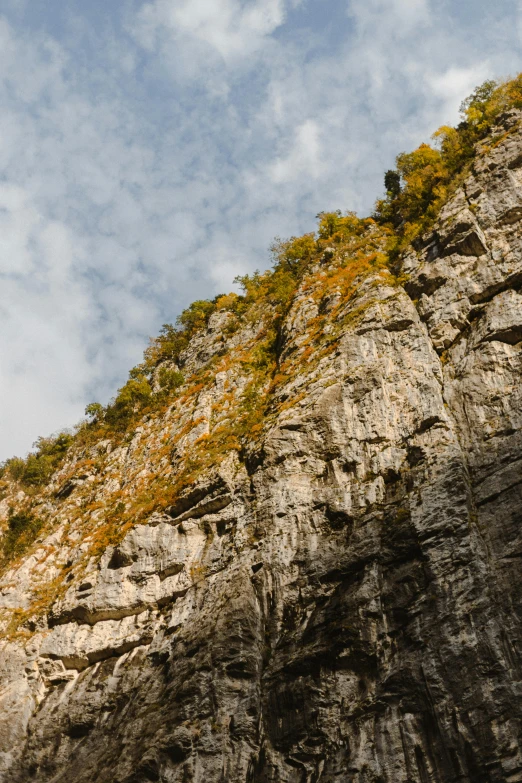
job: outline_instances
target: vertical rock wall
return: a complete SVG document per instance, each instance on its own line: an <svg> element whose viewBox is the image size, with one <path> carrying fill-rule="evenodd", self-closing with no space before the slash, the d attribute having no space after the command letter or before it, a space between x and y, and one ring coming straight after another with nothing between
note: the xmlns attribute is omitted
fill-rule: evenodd
<svg viewBox="0 0 522 783"><path fill-rule="evenodd" d="M306 357L303 335L317 314L310 278L296 297L283 329L282 358L302 357L299 373L279 388L283 404L259 451L220 460L173 506L133 529L56 602L29 640L10 639L2 648L0 780L64 783L189 783L515 783L522 780L521 722L522 320L522 136L514 113L505 119L505 139L476 159L472 173L445 208L432 233L403 259L404 286L384 271L366 277L330 328L342 327L335 349L313 364ZM26 562L3 582L2 605L19 605L31 566ZM194 351L208 359L222 324L213 323ZM335 291L318 305L323 313L333 309ZM211 397L224 393L223 378L217 377ZM132 450L120 459L132 463Z"/></svg>

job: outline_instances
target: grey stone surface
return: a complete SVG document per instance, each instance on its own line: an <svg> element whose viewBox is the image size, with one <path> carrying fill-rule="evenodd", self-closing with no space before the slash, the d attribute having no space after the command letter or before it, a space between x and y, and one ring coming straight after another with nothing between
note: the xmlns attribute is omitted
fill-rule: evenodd
<svg viewBox="0 0 522 783"><path fill-rule="evenodd" d="M522 236L522 134L517 130L474 163L473 172L444 209L433 232L404 258L405 287L385 277L366 279L346 306L347 317L336 349L280 392L295 403L276 417L259 453L228 458L185 493L177 503L129 531L122 543L85 565L82 575L53 606L43 627L35 626L29 639L5 641L0 648L0 779L6 782L163 783L515 783L522 780L521 730L522 388ZM145 423L132 442L109 454L105 476L93 498L125 485L127 471L147 471L147 451L162 434ZM297 295L283 327L282 357L302 350L302 332L318 312L305 287ZM3 578L0 601L4 607L22 607L41 558L38 550ZM52 542L58 553L45 561L47 570L81 560L84 543L62 514ZM172 460L208 429L208 406L224 392L226 378L216 376L214 390L204 394L192 414L196 432L178 441ZM195 368L220 349L225 321L221 315L186 353L185 362ZM520 120L513 114L505 120L507 130Z"/></svg>

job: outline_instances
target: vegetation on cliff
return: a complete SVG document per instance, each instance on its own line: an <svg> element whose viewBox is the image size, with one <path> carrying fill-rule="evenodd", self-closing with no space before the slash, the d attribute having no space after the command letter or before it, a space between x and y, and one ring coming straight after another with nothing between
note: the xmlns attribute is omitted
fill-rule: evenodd
<svg viewBox="0 0 522 783"><path fill-rule="evenodd" d="M413 152L399 154L396 159L396 169L388 171L385 176L386 197L377 201L374 217L378 222L393 226L397 236L391 252L394 257L417 237L424 232L435 219L446 201L466 175L469 165L477 152L477 144L489 134L503 112L522 108L522 73L514 79L501 83L489 80L478 87L461 105L461 121L457 127L442 126L433 135L434 146L423 143ZM498 138L489 140L490 144L498 143L504 134L500 134ZM488 149L482 149L483 155Z"/></svg>
<svg viewBox="0 0 522 783"><path fill-rule="evenodd" d="M444 126L434 134L434 146L423 144L415 151L398 155L395 169L385 173L386 196L377 201L373 217L361 219L352 213L320 213L316 231L272 243L272 269L236 278L243 291L194 302L171 324L165 324L144 352L143 361L131 370L127 381L107 406L94 402L86 407L86 418L72 431L37 440L34 451L25 458L12 457L0 466L0 500L8 497L10 505L7 527L2 540L2 563L8 564L31 546L46 524L38 508L46 496L55 498L60 487L49 489L56 471L71 462L70 475L60 478L61 485L82 470L101 473L104 459L92 456L92 450L99 442L110 441L114 446L131 442L137 427L145 420L169 415L177 424L176 434L165 436L164 444L151 459L150 474L137 484L131 501L118 490L104 510L104 523L93 539L92 553L122 536L128 527L156 510L166 509L204 470L233 450L247 457L259 444L264 429L287 402L280 392L284 385L333 349L343 324L343 307L365 277L393 273L395 259L407 245L425 232L453 191L466 175L470 164L486 137L488 146L497 143L503 137L491 138L491 131L504 111L522 107L522 75L502 84L487 81L462 103L462 122L455 128ZM304 286L318 313L309 322L302 341L290 354L281 356L282 325L299 288ZM192 370L188 359L193 341L208 329L212 317L222 315L221 328L230 348L216 351L202 367ZM233 369L235 384L212 410L203 430L198 402L220 375ZM85 496L77 513L92 514L98 507ZM338 324L337 329L326 330L325 304L328 300L329 322ZM234 335L249 335L234 343Z"/></svg>

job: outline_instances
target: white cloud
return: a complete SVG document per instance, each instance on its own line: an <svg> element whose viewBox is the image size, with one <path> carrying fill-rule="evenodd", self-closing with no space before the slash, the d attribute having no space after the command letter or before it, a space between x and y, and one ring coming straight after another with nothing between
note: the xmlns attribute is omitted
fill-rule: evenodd
<svg viewBox="0 0 522 783"><path fill-rule="evenodd" d="M513 19L479 0L467 17L457 0L430 3L426 0L291 0L155 0L141 5L123 26L100 36L79 15L59 42L48 33L12 24L0 16L0 156L0 332L1 458L26 451L37 436L75 422L91 399L107 400L124 379L127 369L139 360L147 338L190 301L229 289L234 275L268 265L267 247L275 235L287 236L312 229L315 214L324 209L347 208L368 212L395 154L426 139L439 124L456 119L460 99L487 76L514 71L518 60L517 4L508 0Z"/></svg>
<svg viewBox="0 0 522 783"><path fill-rule="evenodd" d="M428 79L427 86L431 93L442 101L445 108L444 114L447 118L447 122L455 124L458 122L458 108L463 99L471 93L475 87L491 77L493 71L489 63L486 59L472 68L460 67L450 67L444 72L431 75Z"/></svg>
<svg viewBox="0 0 522 783"><path fill-rule="evenodd" d="M319 139L319 127L314 120L308 119L296 128L292 145L290 150L286 156L278 158L271 166L271 173L272 179L276 184L293 180L304 175L314 178L318 177L321 166L322 154L323 150Z"/></svg>
<svg viewBox="0 0 522 783"><path fill-rule="evenodd" d="M228 64L240 58L250 56L257 51L274 31L283 24L289 4L287 0L251 0L245 3L240 0L156 0L142 7L132 27L142 44L151 50L158 45L158 37L167 31L172 37L173 46L182 45L184 38L192 42L197 41L206 45L213 50Z"/></svg>
<svg viewBox="0 0 522 783"><path fill-rule="evenodd" d="M374 33L379 37L386 36L391 44L394 37L407 37L416 28L428 25L432 22L432 14L428 0L350 0L348 7L348 13L356 19L360 27L360 34L364 35Z"/></svg>
<svg viewBox="0 0 522 783"><path fill-rule="evenodd" d="M21 273L31 271L34 260L29 246L34 232L41 221L41 217L35 208L29 204L27 194L24 189L10 183L8 184L0 184L0 268L1 272Z"/></svg>

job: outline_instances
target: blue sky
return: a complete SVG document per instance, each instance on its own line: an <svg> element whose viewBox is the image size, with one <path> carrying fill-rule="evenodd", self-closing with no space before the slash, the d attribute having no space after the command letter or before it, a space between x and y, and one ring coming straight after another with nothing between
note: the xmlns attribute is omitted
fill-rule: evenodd
<svg viewBox="0 0 522 783"><path fill-rule="evenodd" d="M26 453L35 439L79 420L88 401L107 401L140 358L148 339L192 300L230 290L235 275L269 266L268 247L275 236L285 237L313 229L318 211L341 208L368 214L396 154L428 139L439 124L457 122L459 101L486 78L507 76L521 70L522 5L516 1L406 0L122 0L116 4L95 0L3 0L0 23L0 458Z"/></svg>

